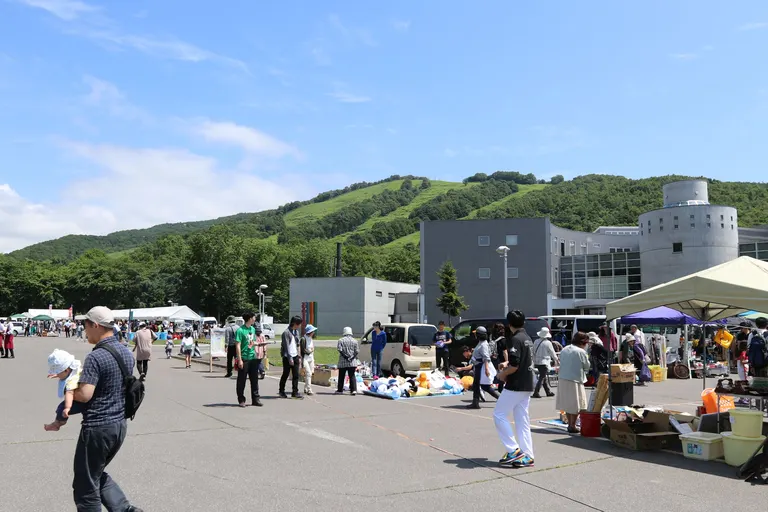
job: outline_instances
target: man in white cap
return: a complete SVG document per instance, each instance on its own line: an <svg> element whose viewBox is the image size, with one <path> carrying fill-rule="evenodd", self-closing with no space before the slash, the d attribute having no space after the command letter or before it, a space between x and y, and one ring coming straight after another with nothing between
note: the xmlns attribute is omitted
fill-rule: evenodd
<svg viewBox="0 0 768 512"><path fill-rule="evenodd" d="M118 485L105 471L106 467L120 450L127 432L127 423L125 417L125 391L124 378L116 357L120 357L129 371L133 371L134 359L129 349L122 345L113 334L114 316L111 310L103 306L96 306L86 314L85 329L88 342L96 346L85 360L74 399L84 404L82 425L75 452L73 489L74 499L78 511L101 511L103 506L109 510L133 512L142 512L139 508L132 506Z"/></svg>
<svg viewBox="0 0 768 512"><path fill-rule="evenodd" d="M551 390L549 383L548 376L551 367L560 365L551 340L552 336L548 327L542 327L537 334L537 339L533 345L533 355L534 365L538 374L538 378L531 398L541 399L540 392L542 384L546 394L549 398L555 395Z"/></svg>

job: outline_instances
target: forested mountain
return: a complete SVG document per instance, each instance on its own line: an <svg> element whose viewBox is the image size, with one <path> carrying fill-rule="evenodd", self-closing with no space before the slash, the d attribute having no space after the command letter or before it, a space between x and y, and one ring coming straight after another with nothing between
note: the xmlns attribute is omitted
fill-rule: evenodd
<svg viewBox="0 0 768 512"><path fill-rule="evenodd" d="M0 256L0 314L7 315L35 307L74 307L80 313L95 303L116 307L140 307L164 305L170 300L219 317L251 307L257 302L255 294L258 284L267 283L274 298L269 311L282 320L288 314L288 284L290 277L333 276L334 242L344 242L343 269L345 275L362 275L397 281L418 282L419 274L418 227L420 220L549 216L560 227L590 231L601 225L634 225L640 213L662 206L662 184L686 178L674 176L633 180L618 176L588 175L565 181L559 175L546 184L530 174L499 172L488 175L479 172L460 183L429 180L413 176L394 176L376 183L358 183L344 189L326 192L309 201L291 203L269 211L241 214L207 221L171 224L98 236L71 235ZM738 207L740 226L768 225L768 184L710 181L710 202Z"/></svg>

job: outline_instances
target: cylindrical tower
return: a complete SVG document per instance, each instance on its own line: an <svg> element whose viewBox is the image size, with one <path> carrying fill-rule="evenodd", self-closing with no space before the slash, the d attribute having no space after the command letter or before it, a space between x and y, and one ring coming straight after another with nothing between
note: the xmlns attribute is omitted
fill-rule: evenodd
<svg viewBox="0 0 768 512"><path fill-rule="evenodd" d="M669 281L738 258L738 232L737 211L734 207L709 205L707 182L703 180L692 180L671 183L663 187L665 208L642 214L639 219L641 234L639 245L642 274L642 288L646 289Z"/></svg>

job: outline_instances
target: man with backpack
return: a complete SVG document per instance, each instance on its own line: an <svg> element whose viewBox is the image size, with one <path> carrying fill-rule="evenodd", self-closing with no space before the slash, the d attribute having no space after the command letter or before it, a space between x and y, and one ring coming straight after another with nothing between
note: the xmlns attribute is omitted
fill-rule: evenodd
<svg viewBox="0 0 768 512"><path fill-rule="evenodd" d="M143 397L143 385L133 377L134 359L130 351L113 335L114 316L111 310L103 306L96 306L86 314L85 329L88 342L96 346L84 361L78 388L73 399L84 404L82 425L75 452L73 488L74 500L78 511L101 511L103 506L110 510L141 512L139 508L132 506L118 485L104 470L119 452L127 432L127 417L132 417Z"/></svg>
<svg viewBox="0 0 768 512"><path fill-rule="evenodd" d="M227 350L226 374L224 378L230 378L233 374L233 361L237 356L237 351L236 347L237 343L236 338L236 333L239 327L236 322L236 317L231 315L226 318L225 333L225 342Z"/></svg>
<svg viewBox="0 0 768 512"><path fill-rule="evenodd" d="M747 344L747 353L750 370L750 374L754 377L764 377L768 378L768 319L764 317L759 317L754 321L757 329L750 334Z"/></svg>

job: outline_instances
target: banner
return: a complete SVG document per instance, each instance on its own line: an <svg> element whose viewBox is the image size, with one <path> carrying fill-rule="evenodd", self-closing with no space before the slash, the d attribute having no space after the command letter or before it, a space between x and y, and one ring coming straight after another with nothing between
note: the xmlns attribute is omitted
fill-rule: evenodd
<svg viewBox="0 0 768 512"><path fill-rule="evenodd" d="M215 328L211 330L210 349L211 357L226 357L227 353L225 343L225 328Z"/></svg>

